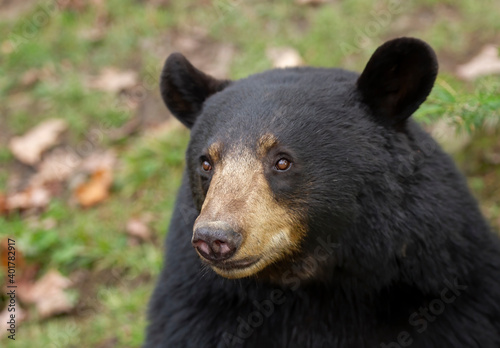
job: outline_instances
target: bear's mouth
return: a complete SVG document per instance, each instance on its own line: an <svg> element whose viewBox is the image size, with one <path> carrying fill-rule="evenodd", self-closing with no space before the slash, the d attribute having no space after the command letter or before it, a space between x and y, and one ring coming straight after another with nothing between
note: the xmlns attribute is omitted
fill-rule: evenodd
<svg viewBox="0 0 500 348"><path fill-rule="evenodd" d="M218 263L208 263L211 267L218 275L228 279L235 279L249 277L253 276L257 274L267 267L273 261L266 257L262 257L262 255L259 256L249 257L240 260L220 262Z"/></svg>
<svg viewBox="0 0 500 348"><path fill-rule="evenodd" d="M225 271L239 270L247 268L257 263L260 259L259 257L248 257L238 260L230 260L219 262L212 264L212 266Z"/></svg>

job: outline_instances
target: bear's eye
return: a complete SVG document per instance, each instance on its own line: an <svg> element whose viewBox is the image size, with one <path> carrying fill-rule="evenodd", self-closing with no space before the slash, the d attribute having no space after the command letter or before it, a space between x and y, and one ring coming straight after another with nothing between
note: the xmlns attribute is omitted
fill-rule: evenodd
<svg viewBox="0 0 500 348"><path fill-rule="evenodd" d="M284 171L288 170L291 166L291 162L283 157L276 162L275 167L278 171Z"/></svg>
<svg viewBox="0 0 500 348"><path fill-rule="evenodd" d="M202 169L206 172L208 172L212 170L212 166L209 161L205 159L205 160L202 161Z"/></svg>

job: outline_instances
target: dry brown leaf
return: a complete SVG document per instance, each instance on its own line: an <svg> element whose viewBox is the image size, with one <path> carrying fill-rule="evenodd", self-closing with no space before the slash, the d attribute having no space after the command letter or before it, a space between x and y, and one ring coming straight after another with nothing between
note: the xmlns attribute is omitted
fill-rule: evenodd
<svg viewBox="0 0 500 348"><path fill-rule="evenodd" d="M21 83L24 87L28 87L33 86L36 82L40 81L41 73L39 69L29 69L22 75L21 79Z"/></svg>
<svg viewBox="0 0 500 348"><path fill-rule="evenodd" d="M83 29L79 32L79 36L84 40L94 42L100 41L101 40L105 37L106 33L106 28L102 26L97 26Z"/></svg>
<svg viewBox="0 0 500 348"><path fill-rule="evenodd" d="M267 49L266 54L268 58L272 61L273 67L278 68L293 67L302 65L303 61L298 52L294 49L290 47L278 47L272 48Z"/></svg>
<svg viewBox="0 0 500 348"><path fill-rule="evenodd" d="M107 168L103 168L94 172L90 178L90 180L78 186L75 191L75 195L79 204L83 207L87 208L95 205L103 201L109 197L111 184L112 184L112 171Z"/></svg>
<svg viewBox="0 0 500 348"><path fill-rule="evenodd" d="M6 277L8 274L8 266L9 246L8 242L10 237L4 237L0 242L0 252L1 264L2 270ZM15 259L16 275L14 280L17 282L21 277L25 267L25 261L24 257L22 253L16 245L15 248Z"/></svg>
<svg viewBox="0 0 500 348"><path fill-rule="evenodd" d="M41 186L51 182L63 182L70 176L81 163L82 161L78 155L71 151L64 149L57 148L46 155L38 167L38 171L30 180L30 186Z"/></svg>
<svg viewBox="0 0 500 348"><path fill-rule="evenodd" d="M9 143L9 148L15 157L22 162L29 165L35 165L41 160L41 156L43 152L56 145L60 142L60 136L67 128L67 124L65 120L59 119L50 119L41 123L26 133L22 136L12 138Z"/></svg>
<svg viewBox="0 0 500 348"><path fill-rule="evenodd" d="M16 1L10 0L12 1L6 0L0 0L0 20L2 21L6 19L21 18L25 15L27 11L33 10L36 4L37 6L37 1L35 0Z"/></svg>
<svg viewBox="0 0 500 348"><path fill-rule="evenodd" d="M129 70L123 71L110 67L112 68L104 68L101 72L99 76L90 80L87 84L88 87L91 88L113 93L116 93L133 87L138 84L138 74L134 71Z"/></svg>
<svg viewBox="0 0 500 348"><path fill-rule="evenodd" d="M89 1L85 0L63 0L65 1L60 1L60 4L58 5L61 10L69 10L77 12L81 12L87 8L89 4Z"/></svg>
<svg viewBox="0 0 500 348"><path fill-rule="evenodd" d="M7 200L5 195L1 193L0 194L0 215L3 215L7 213L8 212L7 205Z"/></svg>
<svg viewBox="0 0 500 348"><path fill-rule="evenodd" d="M74 307L64 290L71 286L71 281L55 270L51 270L38 280L38 281L30 283L26 282L18 285L18 294L21 301L27 304L34 304L41 318L46 318L58 314L70 312L69 311Z"/></svg>
<svg viewBox="0 0 500 348"><path fill-rule="evenodd" d="M6 207L7 211L22 210L30 209L35 208L44 208L50 203L51 195L48 189L41 187L30 187L25 190L21 192L17 192L7 196L6 199Z"/></svg>
<svg viewBox="0 0 500 348"><path fill-rule="evenodd" d="M20 85L23 87L31 87L35 84L40 81L48 81L53 82L57 81L56 73L52 65L46 65L41 68L33 68L28 70L23 73L20 79ZM66 67L67 62L64 61L60 63L62 67ZM72 69L72 67L70 66L66 68Z"/></svg>
<svg viewBox="0 0 500 348"><path fill-rule="evenodd" d="M84 171L88 173L92 173L103 168L107 169L112 170L117 160L117 155L115 151L111 150L107 150L104 152L94 153L85 158L81 163L78 170L80 171Z"/></svg>
<svg viewBox="0 0 500 348"><path fill-rule="evenodd" d="M496 165L500 165L500 153L490 152L485 154L485 159L491 164Z"/></svg>
<svg viewBox="0 0 500 348"><path fill-rule="evenodd" d="M133 218L127 222L126 231L129 236L133 238L132 245L135 241L140 242L146 242L151 240L151 232L149 227L145 219Z"/></svg>
<svg viewBox="0 0 500 348"><path fill-rule="evenodd" d="M468 80L473 80L480 76L500 73L500 59L498 47L492 45L488 45L483 48L479 54L470 61L468 63L458 66L456 72L459 77Z"/></svg>

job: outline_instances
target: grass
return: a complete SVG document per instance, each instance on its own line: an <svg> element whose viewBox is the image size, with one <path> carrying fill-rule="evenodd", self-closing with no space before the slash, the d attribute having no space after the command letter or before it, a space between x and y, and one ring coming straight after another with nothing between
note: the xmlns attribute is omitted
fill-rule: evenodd
<svg viewBox="0 0 500 348"><path fill-rule="evenodd" d="M4 145L10 136L22 134L45 118L60 117L69 123L69 147L78 150L92 129L104 123L112 127L121 126L134 116L135 111L124 107L123 102L114 95L85 88L85 80L109 66L138 71L144 84L153 88L157 81L149 81L151 76L157 76L164 57L153 49L144 49L147 40L169 52L172 34L192 32L195 27L213 41L232 45L237 49L230 67L230 77L237 79L272 67L265 51L270 47L291 46L297 49L307 64L317 66L337 66L360 71L375 48L386 39L401 35L417 36L429 42L444 59L442 73L428 101L415 115L423 122L431 123L443 117L450 118L474 134L475 141L457 158L469 177L471 186L482 202L484 211L494 223L500 218L498 169L481 156L496 144L496 136L487 136L480 130L484 121L499 118L499 78L491 76L467 84L453 77L453 64L468 61L484 43L498 42L500 8L497 2L464 0L452 1L419 0L390 9L387 1L349 0L333 2L318 8L297 6L292 0L264 1L218 0L210 1L171 1L168 6L154 6L147 1L111 0L102 3L102 7L88 6L82 10L53 7L45 21L35 22L40 14L40 6L55 2L40 2L36 7L16 18L6 18L0 21L0 50L0 111L2 115L0 137L0 191L4 191L14 159ZM105 136L95 144L97 150L112 147L119 153L120 166L116 176L111 197L98 207L84 210L69 204L67 195L58 198L35 220L56 222L47 226L19 216L0 217L0 235L14 235L27 260L42 267L41 272L54 268L69 277L86 271L89 289L75 292L75 299L84 310L47 320L32 318L21 325L16 342L1 342L8 347L31 347L35 341L39 347L139 347L144 337L146 304L162 264L162 246L182 173L188 132L175 128L162 137L138 136L116 142ZM151 213L154 242L130 247L124 228L129 217L139 216L145 212ZM42 71L44 77L28 87L22 83L23 74L34 69ZM86 39L89 30L104 26L102 36L92 40ZM32 27L29 38L21 37L27 25ZM115 274L107 278L103 281L101 274Z"/></svg>

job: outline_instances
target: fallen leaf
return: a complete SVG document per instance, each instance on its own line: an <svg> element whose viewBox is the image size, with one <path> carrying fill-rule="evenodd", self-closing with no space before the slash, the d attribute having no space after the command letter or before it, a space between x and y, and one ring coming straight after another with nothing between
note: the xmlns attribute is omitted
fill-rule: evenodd
<svg viewBox="0 0 500 348"><path fill-rule="evenodd" d="M32 209L43 209L49 204L53 196L60 194L64 189L63 183L65 182L81 163L81 158L72 151L60 148L58 148L46 154L37 167L38 171L25 178L11 175L9 179L10 193L0 196L0 214L5 214L14 211L22 211Z"/></svg>
<svg viewBox="0 0 500 348"><path fill-rule="evenodd" d="M37 281L33 282L25 282L18 285L18 294L19 298L23 303L30 304L34 304L40 317L45 318L58 314L69 312L74 306L67 295L64 290L70 287L72 284L70 280L63 276L57 270L50 270L41 278Z"/></svg>
<svg viewBox="0 0 500 348"><path fill-rule="evenodd" d="M109 197L111 184L112 184L112 171L108 168L104 168L96 170L91 176L90 180L78 186L75 191L75 195L79 204L83 207L87 208L95 205L103 201Z"/></svg>
<svg viewBox="0 0 500 348"><path fill-rule="evenodd" d="M112 170L116 163L117 159L117 155L115 151L111 150L107 150L104 152L94 153L85 158L82 162L78 169L80 171L84 171L88 173L92 173L98 170L103 168L107 169Z"/></svg>
<svg viewBox="0 0 500 348"><path fill-rule="evenodd" d="M108 92L116 93L133 87L138 84L138 74L134 71L129 70L121 71L115 68L104 68L101 72L99 76L90 80L87 84L88 87L91 88Z"/></svg>
<svg viewBox="0 0 500 348"><path fill-rule="evenodd" d="M151 234L150 229L147 224L146 219L132 218L127 222L126 229L127 234L132 238L131 244L137 244L134 242L146 242L151 240Z"/></svg>
<svg viewBox="0 0 500 348"><path fill-rule="evenodd" d="M267 57L272 61L273 67L278 68L293 67L302 65L303 61L298 52L294 49L290 47L278 47L276 48L269 48L266 52Z"/></svg>
<svg viewBox="0 0 500 348"><path fill-rule="evenodd" d="M106 33L106 28L102 26L97 26L83 29L79 32L79 36L84 40L94 42L100 41L105 37Z"/></svg>
<svg viewBox="0 0 500 348"><path fill-rule="evenodd" d="M20 82L21 87L31 87L40 81L50 82L51 83L56 83L57 79L56 73L52 65L48 64L40 68L33 68L26 71L21 75ZM61 61L61 66L65 67L64 64L68 62L64 61L65 60ZM71 65L68 70L72 69Z"/></svg>
<svg viewBox="0 0 500 348"><path fill-rule="evenodd" d="M456 72L459 77L468 80L473 80L480 76L500 73L500 59L498 47L492 45L488 45L483 48L479 54L470 61L468 63L458 66Z"/></svg>
<svg viewBox="0 0 500 348"><path fill-rule="evenodd" d="M3 215L7 213L8 211L7 206L7 202L5 194L0 193L0 215Z"/></svg>
<svg viewBox="0 0 500 348"><path fill-rule="evenodd" d="M27 189L21 192L17 192L7 196L5 203L7 211L23 210L35 208L44 208L50 203L51 195L49 190L43 187L28 187Z"/></svg>
<svg viewBox="0 0 500 348"><path fill-rule="evenodd" d="M25 87L30 87L40 80L40 76L41 74L40 70L36 69L29 69L22 75L21 80L21 84Z"/></svg>
<svg viewBox="0 0 500 348"><path fill-rule="evenodd" d="M77 188L83 184L89 181L89 177L90 177L97 171L104 169L111 171L112 172L117 160L117 155L115 151L111 150L107 150L103 152L102 151L93 153L81 160L75 171L71 175L70 179L68 181L68 185L71 191L76 191Z"/></svg>
<svg viewBox="0 0 500 348"><path fill-rule="evenodd" d="M0 0L0 21L11 18L22 18L23 15L26 15L26 12L32 10L37 4L37 0L16 1Z"/></svg>
<svg viewBox="0 0 500 348"><path fill-rule="evenodd" d="M60 136L67 128L67 122L61 119L49 119L36 126L22 136L12 138L9 143L9 148L15 157L22 162L29 165L35 165L41 160L41 156L43 152L56 145L60 142Z"/></svg>
<svg viewBox="0 0 500 348"><path fill-rule="evenodd" d="M15 244L14 247L15 250L9 250L9 237L4 237L0 242L0 254L2 270L5 276L5 279L7 279L8 271L9 259L8 261L9 251L14 252L15 260L15 264L16 272L14 280L17 282L20 278L25 268L25 260L23 254Z"/></svg>
<svg viewBox="0 0 500 348"><path fill-rule="evenodd" d="M51 182L64 182L82 162L81 158L73 151L66 149L57 148L46 155L38 167L38 171L30 180L30 186L42 186Z"/></svg>
<svg viewBox="0 0 500 348"><path fill-rule="evenodd" d="M495 165L500 165L500 153L494 152L489 152L485 153L485 158L488 163Z"/></svg>
<svg viewBox="0 0 500 348"><path fill-rule="evenodd" d="M81 12L88 7L89 3L89 1L83 0L63 0L65 1L60 1L60 4L58 5L61 10L68 10L77 12Z"/></svg>

